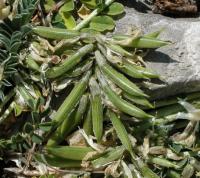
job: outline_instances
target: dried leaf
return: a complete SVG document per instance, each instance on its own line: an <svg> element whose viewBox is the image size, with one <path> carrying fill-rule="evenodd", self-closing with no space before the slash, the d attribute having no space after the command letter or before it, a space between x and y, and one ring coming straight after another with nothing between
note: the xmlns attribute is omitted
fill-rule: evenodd
<svg viewBox="0 0 200 178"><path fill-rule="evenodd" d="M86 19L91 12L90 8L89 10L85 5L82 5L81 7L77 12L80 18L85 19Z"/></svg>

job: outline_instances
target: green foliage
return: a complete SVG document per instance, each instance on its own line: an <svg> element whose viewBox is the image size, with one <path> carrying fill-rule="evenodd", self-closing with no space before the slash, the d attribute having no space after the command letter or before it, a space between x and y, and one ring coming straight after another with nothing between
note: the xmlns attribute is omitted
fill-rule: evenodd
<svg viewBox="0 0 200 178"><path fill-rule="evenodd" d="M36 6L36 4L38 0L19 0L19 4L18 5L16 14L13 19L12 22L13 26L18 28L20 28L24 25L25 25L30 22L30 20L32 16Z"/></svg>
<svg viewBox="0 0 200 178"><path fill-rule="evenodd" d="M59 12L68 12L73 11L75 7L74 2L73 0L67 0L65 4L60 8Z"/></svg>
<svg viewBox="0 0 200 178"><path fill-rule="evenodd" d="M16 14L11 21L9 18L0 23L0 42L1 46L0 51L0 98L1 101L4 97L6 88L12 86L13 84L12 80L13 74L17 72L19 63L19 59L18 52L20 48L23 43L22 42L24 35L28 32L26 31L31 30L26 26L27 24L30 20L34 11L36 4L37 0L21 0L18 5L17 8Z"/></svg>
<svg viewBox="0 0 200 178"><path fill-rule="evenodd" d="M83 0L79 1L69 0L63 1L55 0L40 1L43 10L42 2L46 2L44 14L34 16L34 22L41 24L62 26L62 29L45 27L34 27L32 36L27 34L30 30L28 23L31 19L36 5L36 0L20 0L15 15L11 20L7 18L0 25L0 96L2 100L0 107L0 119L2 129L5 125L4 139L0 139L0 157L7 152L22 153L23 160L29 162L29 156L42 163L33 162L30 168L43 168L44 164L61 168L78 168L82 171L89 171L83 167L89 165L90 170L105 169L106 175L111 177L119 171L122 177L144 177L149 178L173 176L180 177L189 171L191 176L199 167L199 144L198 136L199 132L198 121L188 122L180 120L176 122L177 116L162 115L165 108L162 101L154 107L161 107L157 110L153 110L153 105L149 101L148 97L136 82L140 80L148 80L160 77L153 72L145 68L142 60L143 48L157 48L170 43L158 39L159 31L143 36L137 32L129 35L113 35L107 36L99 33L114 29L115 25L114 19L124 12L124 6L118 2L99 0ZM56 112L51 107L54 102L54 92L58 92L67 87L66 99ZM197 119L196 114L200 111L196 109L194 113L182 113L181 116L191 116L186 118ZM76 30L78 22L81 18L84 22ZM64 146L52 147L52 143L66 145ZM53 6L63 4L55 10ZM157 113L156 117L152 118L153 113ZM30 67L31 60L35 64ZM8 94L11 90L16 94ZM2 99L5 93L7 99ZM174 112L181 111L179 107ZM54 13L51 20L50 13ZM45 175L41 177L55 177ZM83 149L87 144L87 150ZM29 56L31 59L27 62ZM77 177L83 176L77 174Z"/></svg>
<svg viewBox="0 0 200 178"><path fill-rule="evenodd" d="M95 9L93 8L97 7L97 1L95 0L81 0L82 3L87 7L91 9Z"/></svg>
<svg viewBox="0 0 200 178"><path fill-rule="evenodd" d="M113 30L115 26L115 23L111 17L107 16L96 16L98 17L94 17L91 22L90 25L90 29L91 29L102 32L108 30Z"/></svg>
<svg viewBox="0 0 200 178"><path fill-rule="evenodd" d="M96 20L96 17L92 18L92 22L88 24L84 27L87 28L94 29L94 30L102 32L109 30L111 30L114 28L115 24L113 17L122 14L124 11L124 6L120 3L115 2L110 5L107 8L106 1L100 0L99 1L95 0L81 0L81 3L77 3L77 2L72 0L68 0L59 8L59 13L54 15L52 22L55 26L63 27L64 26L68 29L73 29L77 26L76 25L80 18L84 20L94 11L100 12ZM56 5L55 1L48 0L45 5L47 13L53 9L51 7Z"/></svg>
<svg viewBox="0 0 200 178"><path fill-rule="evenodd" d="M108 7L105 9L103 13L108 14L106 15L114 16L122 14L124 11L124 7L121 3L115 2L113 3Z"/></svg>

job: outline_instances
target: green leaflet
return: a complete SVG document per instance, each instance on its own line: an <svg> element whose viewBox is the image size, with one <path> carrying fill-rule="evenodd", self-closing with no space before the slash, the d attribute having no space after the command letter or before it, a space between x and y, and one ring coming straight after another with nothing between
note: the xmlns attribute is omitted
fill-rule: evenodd
<svg viewBox="0 0 200 178"><path fill-rule="evenodd" d="M59 13L64 12L68 12L73 11L75 7L74 2L73 0L66 0L64 5L59 9Z"/></svg>
<svg viewBox="0 0 200 178"><path fill-rule="evenodd" d="M73 11L75 7L74 2L73 0L67 0L64 5L60 8L59 13L61 16L64 22L66 28L69 29L73 29L76 25L76 21L73 16L71 11Z"/></svg>
<svg viewBox="0 0 200 178"><path fill-rule="evenodd" d="M70 12L65 12L61 11L60 14L64 22L66 28L71 30L72 29L76 26L76 21Z"/></svg>
<svg viewBox="0 0 200 178"><path fill-rule="evenodd" d="M113 3L102 12L106 14L108 15L113 16L114 16L122 14L124 11L124 7L121 3L115 2Z"/></svg>
<svg viewBox="0 0 200 178"><path fill-rule="evenodd" d="M108 16L97 16L93 18L90 23L90 28L95 30L98 31L102 32L108 30L113 30L115 26L115 24L112 18Z"/></svg>
<svg viewBox="0 0 200 178"><path fill-rule="evenodd" d="M97 5L96 0L81 0L81 2L89 8L92 9L96 8Z"/></svg>

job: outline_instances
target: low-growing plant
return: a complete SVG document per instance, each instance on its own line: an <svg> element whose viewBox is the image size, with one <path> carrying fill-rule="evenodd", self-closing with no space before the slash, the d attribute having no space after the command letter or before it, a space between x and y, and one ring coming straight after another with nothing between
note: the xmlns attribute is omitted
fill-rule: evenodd
<svg viewBox="0 0 200 178"><path fill-rule="evenodd" d="M198 172L198 143L196 134L198 133L198 109L186 102L173 99L162 101L151 102L148 96L139 85L145 80L158 79L160 76L146 66L143 55L149 49L155 49L172 43L158 38L161 31L145 34L138 30L125 34L108 34L102 33L115 28L114 18L124 13L124 6L112 0L102 1L87 0L75 1L70 0L64 1L40 1L28 0L9 2L10 14L4 18L0 25L0 52L1 68L0 89L1 93L0 114L0 126L2 130L0 144L0 153L2 158L16 163L15 167L6 167L5 170L19 174L30 176L37 176L50 174L55 175L73 174L73 176L90 176L92 172L96 173L99 171L107 176L118 177L145 177L149 178L180 176L186 177L188 172L191 176ZM199 92L185 97L191 102L198 108ZM184 111L185 107L189 114L177 113ZM59 102L57 102L57 95L61 95L63 92L65 96L59 96ZM189 123L182 120L179 119L190 119ZM177 130L183 132L175 134Z"/></svg>

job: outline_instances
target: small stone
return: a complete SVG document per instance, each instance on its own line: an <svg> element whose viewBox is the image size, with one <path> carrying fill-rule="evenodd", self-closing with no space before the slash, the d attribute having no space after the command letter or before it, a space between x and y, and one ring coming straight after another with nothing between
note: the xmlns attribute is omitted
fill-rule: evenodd
<svg viewBox="0 0 200 178"><path fill-rule="evenodd" d="M116 33L126 33L127 29L135 26L139 27L146 33L156 31L160 29L165 29L160 36L160 38L165 40L169 40L173 42L173 44L168 46L163 47L156 50L151 50L145 58L145 61L147 61L148 66L154 70L164 78L165 84L162 82L158 82L162 85L153 85L150 95L154 98L164 98L168 96L171 96L182 93L188 93L196 91L200 91L200 29L199 18L181 18L177 19L163 16L159 14L150 14L140 13L133 9L135 8L130 8L126 7L126 13L125 17L119 20L116 25Z"/></svg>

